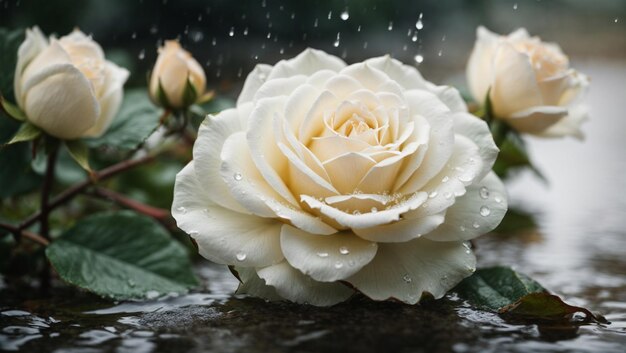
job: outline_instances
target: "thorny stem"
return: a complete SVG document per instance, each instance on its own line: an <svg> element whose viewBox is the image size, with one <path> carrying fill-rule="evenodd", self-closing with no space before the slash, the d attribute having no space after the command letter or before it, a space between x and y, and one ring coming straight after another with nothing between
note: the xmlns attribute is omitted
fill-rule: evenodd
<svg viewBox="0 0 626 353"><path fill-rule="evenodd" d="M39 219L40 223L40 231L41 235L46 241L50 242L49 221L49 215L51 211L49 200L52 187L54 180L54 175L58 152L58 145L53 147L52 147L48 155L46 169L41 194L40 215ZM45 260L41 275L41 280L40 285L42 291L47 292L50 286L50 264Z"/></svg>
<svg viewBox="0 0 626 353"><path fill-rule="evenodd" d="M171 226L172 220L168 210L147 205L135 200L134 200L112 190L96 186L90 194L102 198L112 201L122 206L153 218L167 226Z"/></svg>

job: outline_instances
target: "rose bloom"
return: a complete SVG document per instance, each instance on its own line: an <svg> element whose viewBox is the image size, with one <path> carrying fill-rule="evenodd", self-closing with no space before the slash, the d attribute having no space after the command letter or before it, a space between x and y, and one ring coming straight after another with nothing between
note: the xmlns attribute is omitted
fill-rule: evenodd
<svg viewBox="0 0 626 353"><path fill-rule="evenodd" d="M588 85L588 78L569 67L569 60L557 44L543 42L537 37L530 37L525 29L520 29L504 37L491 32L482 26L477 31L477 39L467 66L467 78L472 95L479 103L484 104L488 91L495 117L504 120L515 129L521 132L547 137L571 135L580 138L584 137L579 127L587 116L586 107L579 103Z"/></svg>
<svg viewBox="0 0 626 353"><path fill-rule="evenodd" d="M63 139L75 139L83 137L98 137L106 131L119 109L123 96L123 86L129 75L128 71L105 59L102 49L97 43L77 29L60 39L52 38L48 41L37 27L26 30L26 38L18 50L17 65L15 73L14 88L17 104L24 112L28 121L53 136Z"/></svg>
<svg viewBox="0 0 626 353"><path fill-rule="evenodd" d="M207 118L201 126L193 151L193 160L177 175L172 212L179 226L196 241L200 254L212 261L232 266L241 282L238 292L273 299L282 298L301 303L332 305L360 292L375 300L395 299L407 303L417 303L426 293L438 298L475 270L475 258L467 241L495 228L503 218L507 205L502 182L490 171L498 152L486 124L468 113L459 93L453 88L434 85L424 80L416 69L385 56L348 66L340 59L317 50L308 49L293 59L279 62L274 66L259 64L247 77L236 107Z"/></svg>
<svg viewBox="0 0 626 353"><path fill-rule="evenodd" d="M189 52L183 49L177 41L173 40L168 40L163 47L159 48L159 54L151 75L150 84L150 95L153 101L162 106L173 109L179 109L184 108L194 103L205 92L206 80L205 73L200 65L192 56ZM194 94L185 94L189 83L194 89ZM162 88L162 93L165 97L159 97L159 89Z"/></svg>

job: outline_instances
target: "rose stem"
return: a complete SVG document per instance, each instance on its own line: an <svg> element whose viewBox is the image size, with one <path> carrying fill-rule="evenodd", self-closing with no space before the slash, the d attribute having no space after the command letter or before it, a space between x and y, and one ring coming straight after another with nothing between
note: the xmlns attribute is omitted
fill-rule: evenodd
<svg viewBox="0 0 626 353"><path fill-rule="evenodd" d="M40 226L40 231L41 235L45 240L50 241L49 224L49 215L51 211L49 204L49 200L52 187L54 180L54 175L58 152L58 144L50 149L47 160L46 171L41 191L40 218L39 216ZM48 261L44 261L44 266L42 269L40 280L41 280L40 285L41 289L44 293L48 292L50 285L50 265Z"/></svg>
<svg viewBox="0 0 626 353"><path fill-rule="evenodd" d="M0 227L12 233L18 237L23 237L45 246L49 245L49 241L44 238L40 235L29 231L21 230L17 227L12 225L0 222Z"/></svg>

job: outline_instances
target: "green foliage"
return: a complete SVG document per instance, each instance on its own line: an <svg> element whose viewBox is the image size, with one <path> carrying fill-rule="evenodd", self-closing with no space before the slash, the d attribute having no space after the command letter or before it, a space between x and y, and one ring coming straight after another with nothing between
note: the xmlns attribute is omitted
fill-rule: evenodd
<svg viewBox="0 0 626 353"><path fill-rule="evenodd" d="M18 144L8 145L0 148L0 199L4 199L12 196L19 195L32 190L39 186L41 181L40 177L31 170L30 165L32 156L31 149L29 144ZM20 123L7 117L0 111L0 146L8 141L15 133L19 129Z"/></svg>
<svg viewBox="0 0 626 353"><path fill-rule="evenodd" d="M14 73L17 61L17 55L18 49L25 37L25 32L21 29L10 31L5 28L0 28L0 93L3 97L12 102L15 102L14 91L13 93Z"/></svg>
<svg viewBox="0 0 626 353"><path fill-rule="evenodd" d="M30 141L35 139L42 135L42 131L36 126L28 122L24 122L19 128L13 137L7 144L12 144L22 142Z"/></svg>
<svg viewBox="0 0 626 353"><path fill-rule="evenodd" d="M454 289L462 298L467 300L475 306L492 310L497 310L505 306L510 305L524 296L531 293L544 292L545 290L539 283L522 274L518 273L507 267L491 267L477 270L473 275L465 279L458 285Z"/></svg>
<svg viewBox="0 0 626 353"><path fill-rule="evenodd" d="M89 151L87 145L83 142L79 140L73 140L69 141L65 141L65 145L69 154L72 158L80 167L89 172L91 172L91 168L89 162Z"/></svg>
<svg viewBox="0 0 626 353"><path fill-rule="evenodd" d="M150 100L144 89L137 89L133 90L127 90L121 109L117 116L105 134L101 137L88 139L85 140L88 146L94 148L106 146L114 149L123 150L133 150L146 140L158 127L160 115L159 110Z"/></svg>
<svg viewBox="0 0 626 353"><path fill-rule="evenodd" d="M160 225L150 218L127 211L97 214L81 220L46 249L46 255L62 279L69 283L85 289L104 297L119 299L132 299L145 298L152 290L161 294L173 292L182 293L197 285L197 280L191 270L191 265L187 253L182 245L174 240Z"/></svg>
<svg viewBox="0 0 626 353"><path fill-rule="evenodd" d="M2 106L2 107L9 116L19 121L25 121L26 119L25 115L19 108L19 107L11 103L5 99L1 97L0 98L0 102Z"/></svg>
<svg viewBox="0 0 626 353"><path fill-rule="evenodd" d="M503 308L499 312L507 317L512 317L516 319L522 318L528 320L555 321L559 321L570 320L573 315L581 312L584 316L580 322L592 322L607 323L606 319L600 316L594 314L587 309L582 307L574 306L565 303L562 299L555 295L547 293L530 293L514 303Z"/></svg>

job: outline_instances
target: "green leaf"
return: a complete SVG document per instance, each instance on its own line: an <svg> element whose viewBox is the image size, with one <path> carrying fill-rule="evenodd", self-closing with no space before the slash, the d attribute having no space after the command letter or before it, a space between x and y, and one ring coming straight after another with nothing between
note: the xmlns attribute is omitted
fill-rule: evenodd
<svg viewBox="0 0 626 353"><path fill-rule="evenodd" d="M539 283L522 274L518 273L507 267L491 267L477 270L473 275L467 278L453 289L458 293L460 297L467 300L474 305L483 308L495 311L505 306L512 304L527 294L546 291Z"/></svg>
<svg viewBox="0 0 626 353"><path fill-rule="evenodd" d="M86 171L91 173L91 168L89 162L89 150L87 145L83 142L79 140L73 140L69 141L65 141L65 145L69 154L75 162L82 167Z"/></svg>
<svg viewBox="0 0 626 353"><path fill-rule="evenodd" d="M105 146L120 150L133 150L147 139L158 127L160 118L159 109L152 104L145 90L141 89L127 91L125 95L123 103L119 113L107 131L102 137L87 139L85 141L89 147L95 148Z"/></svg>
<svg viewBox="0 0 626 353"><path fill-rule="evenodd" d="M150 218L127 211L122 212L97 214L79 221L76 225L50 244L46 250L47 257L62 279L69 283L102 296L119 300L145 298L149 292L155 291L162 294L173 292L182 293L199 284L191 270L191 265L187 253L182 245L174 240L160 225Z"/></svg>
<svg viewBox="0 0 626 353"><path fill-rule="evenodd" d="M509 207L509 208L502 221L494 231L495 233L504 234L510 234L521 231L535 229L537 228L537 224L534 218L534 215L525 211Z"/></svg>
<svg viewBox="0 0 626 353"><path fill-rule="evenodd" d="M499 148L500 148L500 152L494 165L493 169L496 174L503 178L507 177L512 171L522 168L529 168L540 178L546 183L548 181L543 175L532 163L528 155L525 144L519 135L513 131L509 131Z"/></svg>
<svg viewBox="0 0 626 353"><path fill-rule="evenodd" d="M5 28L0 28L0 93L7 99L14 102L15 100L13 89L15 69L16 68L18 48L24 40L25 36L25 32L23 29L19 29L11 31Z"/></svg>
<svg viewBox="0 0 626 353"><path fill-rule="evenodd" d="M566 303L558 296L544 292L540 293L532 293L526 295L514 303L501 308L499 312L502 316L518 319L550 321L569 321L575 313L581 313L584 315L580 323L596 322L601 323L609 323L602 316L594 314L586 308L570 305Z"/></svg>
<svg viewBox="0 0 626 353"><path fill-rule="evenodd" d="M13 137L7 144L11 144L33 140L42 135L42 131L38 127L28 122L24 122Z"/></svg>
<svg viewBox="0 0 626 353"><path fill-rule="evenodd" d="M3 108L8 115L13 118L19 121L25 121L26 117L24 113L15 105L9 102L4 98L0 96L0 104L1 102Z"/></svg>
<svg viewBox="0 0 626 353"><path fill-rule="evenodd" d="M26 144L8 145L0 149L0 199L2 199L23 194L38 188L41 183L42 178L33 171L31 167L31 155L30 146Z"/></svg>
<svg viewBox="0 0 626 353"><path fill-rule="evenodd" d="M157 100L159 105L163 107L170 108L171 106L168 98L166 92L163 87L160 79L160 77L158 81Z"/></svg>

